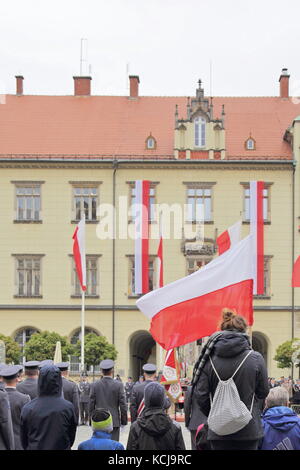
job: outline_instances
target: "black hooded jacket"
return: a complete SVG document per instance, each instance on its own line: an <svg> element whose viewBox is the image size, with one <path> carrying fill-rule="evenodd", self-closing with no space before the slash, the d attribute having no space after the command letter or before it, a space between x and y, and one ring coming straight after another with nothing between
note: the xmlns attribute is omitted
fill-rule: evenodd
<svg viewBox="0 0 300 470"><path fill-rule="evenodd" d="M22 444L25 450L66 450L71 448L75 439L76 429L76 419L73 405L62 397L62 379L60 371L56 366L45 366L41 368L38 380L38 397L34 399L23 407L21 415L21 436Z"/></svg>
<svg viewBox="0 0 300 470"><path fill-rule="evenodd" d="M263 431L261 423L261 417L263 401L269 392L267 370L264 360L260 353L253 351L246 360L241 368L234 377L234 381L236 385L241 399L250 410L253 396L254 394L254 402L252 414L253 418L244 428L236 433L225 436L221 436L217 435L210 430L208 432L208 440L255 440L260 439L263 435ZM219 338L214 347L211 358L221 380L228 380L234 373L251 348L248 336L239 332L225 330L223 335ZM208 416L210 409L210 394L213 396L219 381L213 369L208 359L200 375L194 391L198 405L203 413Z"/></svg>
<svg viewBox="0 0 300 470"><path fill-rule="evenodd" d="M136 420L131 426L127 444L127 450L185 450L185 446L180 426L173 422L167 414L163 411L161 407L145 409L143 415Z"/></svg>

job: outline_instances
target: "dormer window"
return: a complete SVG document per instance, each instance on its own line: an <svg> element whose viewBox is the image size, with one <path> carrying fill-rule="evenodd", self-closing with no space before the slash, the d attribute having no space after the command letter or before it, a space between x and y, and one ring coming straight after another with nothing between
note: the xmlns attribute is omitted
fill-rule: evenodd
<svg viewBox="0 0 300 470"><path fill-rule="evenodd" d="M156 141L154 137L150 134L150 135L146 140L146 149L152 150L156 148Z"/></svg>
<svg viewBox="0 0 300 470"><path fill-rule="evenodd" d="M245 145L246 150L255 150L256 144L255 140L251 137L250 137L246 140Z"/></svg>
<svg viewBox="0 0 300 470"><path fill-rule="evenodd" d="M195 147L205 147L206 141L206 121L205 119L201 117L197 117L194 121L195 137Z"/></svg>

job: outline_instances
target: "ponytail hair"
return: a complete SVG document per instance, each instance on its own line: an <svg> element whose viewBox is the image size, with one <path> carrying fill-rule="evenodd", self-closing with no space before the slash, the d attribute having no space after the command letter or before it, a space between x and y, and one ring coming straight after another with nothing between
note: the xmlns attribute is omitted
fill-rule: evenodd
<svg viewBox="0 0 300 470"><path fill-rule="evenodd" d="M220 325L220 329L223 330L234 330L243 333L247 332L246 331L248 326L246 321L242 316L238 315L237 315L235 311L228 308L224 308L222 311L222 319Z"/></svg>

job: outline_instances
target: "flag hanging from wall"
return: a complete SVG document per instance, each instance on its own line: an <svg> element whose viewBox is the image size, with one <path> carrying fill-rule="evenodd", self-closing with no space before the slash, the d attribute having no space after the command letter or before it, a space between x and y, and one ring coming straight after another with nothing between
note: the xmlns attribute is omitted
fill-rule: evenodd
<svg viewBox="0 0 300 470"><path fill-rule="evenodd" d="M85 217L78 223L78 224L73 235L73 254L76 270L81 287L84 292L86 289L86 266L85 243Z"/></svg>
<svg viewBox="0 0 300 470"><path fill-rule="evenodd" d="M264 295L264 224L263 203L264 181L250 181L250 230L253 240L254 268L254 280L253 291L254 295Z"/></svg>
<svg viewBox="0 0 300 470"><path fill-rule="evenodd" d="M137 180L135 183L135 250L134 265L135 269L134 284L134 290L135 294L144 294L149 292L149 203L150 181L144 180Z"/></svg>
<svg viewBox="0 0 300 470"><path fill-rule="evenodd" d="M157 288L159 288L163 287L163 243L162 232L160 228L159 241L159 242L157 254Z"/></svg>
<svg viewBox="0 0 300 470"><path fill-rule="evenodd" d="M234 246L196 272L149 293L137 300L136 305L151 321L150 331L153 337L164 349L168 350L210 335L217 330L221 315L222 309L226 307L235 310L239 315L244 316L250 327L253 323L253 279L254 275L253 266L253 247L252 236L249 235Z"/></svg>
<svg viewBox="0 0 300 470"><path fill-rule="evenodd" d="M292 287L300 287L300 257L299 255L295 263L293 268L292 281Z"/></svg>
<svg viewBox="0 0 300 470"><path fill-rule="evenodd" d="M218 248L218 254L220 255L229 249L241 240L241 221L238 221L238 222L228 228L228 229L218 236L216 241Z"/></svg>

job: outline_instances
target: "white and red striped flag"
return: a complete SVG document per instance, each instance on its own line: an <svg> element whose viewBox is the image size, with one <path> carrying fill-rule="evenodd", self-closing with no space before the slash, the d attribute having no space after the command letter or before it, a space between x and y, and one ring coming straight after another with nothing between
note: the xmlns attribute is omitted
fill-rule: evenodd
<svg viewBox="0 0 300 470"><path fill-rule="evenodd" d="M180 377L179 366L175 349L174 348L166 352L166 357L164 366L162 372L162 376L160 380L160 383L165 386L166 392L167 394L174 403L177 401L182 394L182 390L180 382Z"/></svg>
<svg viewBox="0 0 300 470"><path fill-rule="evenodd" d="M228 229L218 236L216 242L218 247L218 251L219 255L220 255L229 249L241 240L241 221L238 221L233 225L228 228Z"/></svg>
<svg viewBox="0 0 300 470"><path fill-rule="evenodd" d="M135 279L135 284L134 288L135 294L143 294L149 292L149 203L150 181L144 180L137 180L135 183Z"/></svg>
<svg viewBox="0 0 300 470"><path fill-rule="evenodd" d="M160 226L160 232L159 236L160 236L159 240L159 244L157 254L157 288L159 288L163 287L164 283L163 276L163 244L162 231Z"/></svg>
<svg viewBox="0 0 300 470"><path fill-rule="evenodd" d="M85 243L85 216L78 224L72 237L74 241L73 244L73 252L74 260L78 277L82 290L85 291L86 289L86 266Z"/></svg>
<svg viewBox="0 0 300 470"><path fill-rule="evenodd" d="M222 309L227 307L233 309L247 320L250 327L253 323L253 280L254 276L253 265L253 247L252 236L248 235L229 250L213 260L201 269L192 274L153 291L140 298L136 303L138 307L151 321L150 331L153 337L164 349L168 350L210 335L217 329L221 316Z"/></svg>
<svg viewBox="0 0 300 470"><path fill-rule="evenodd" d="M254 268L254 280L253 291L254 295L260 295L264 294L264 225L263 202L264 181L250 181L250 233L252 234L253 242Z"/></svg>

